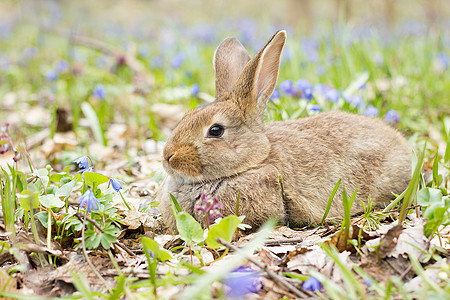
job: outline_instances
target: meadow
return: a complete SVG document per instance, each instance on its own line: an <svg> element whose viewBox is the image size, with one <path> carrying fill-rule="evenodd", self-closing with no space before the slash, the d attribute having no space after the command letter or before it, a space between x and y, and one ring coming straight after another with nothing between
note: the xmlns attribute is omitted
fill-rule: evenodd
<svg viewBox="0 0 450 300"><path fill-rule="evenodd" d="M67 2L39 1L33 4L25 1L21 6L12 2L4 4L0 26L0 185L2 213L0 220L0 295L6 299L38 299L42 297L76 299L242 299L320 298L329 299L441 299L450 297L450 268L448 252L450 248L450 41L448 21L431 25L423 20L401 20L394 24L347 21L340 14L336 21L319 22L310 29L300 30L287 20L237 16L215 19L217 11L199 20L198 13L156 12L134 16L121 11L153 7L142 3L117 6L102 15L106 3L77 5ZM321 225L294 229L267 222L258 232L247 235L244 216L230 216L217 219L206 231L189 215L174 208L179 234L162 231L155 194L158 186L165 175L160 162L161 151L170 133L185 112L214 100L214 73L211 62L216 47L227 36L236 36L253 56L277 29L287 29L288 40L282 55L278 84L267 106L265 121L297 119L332 110L340 110L382 119L404 134L413 150L413 174L409 187L386 208L367 206L362 216L349 216L353 190L349 192L344 202L346 213L341 219L328 219L326 211ZM204 207L207 216L213 212Z"/></svg>

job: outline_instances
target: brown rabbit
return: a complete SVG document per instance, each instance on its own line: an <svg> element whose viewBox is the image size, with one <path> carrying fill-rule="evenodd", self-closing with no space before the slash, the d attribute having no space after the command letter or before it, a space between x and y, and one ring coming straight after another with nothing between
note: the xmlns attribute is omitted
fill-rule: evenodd
<svg viewBox="0 0 450 300"><path fill-rule="evenodd" d="M411 150L402 135L378 119L336 111L319 114L315 116L292 121L264 123L264 110L277 82L281 52L286 42L286 31L279 31L270 40L252 59L238 40L234 38L226 38L216 50L213 61L216 78L216 101L195 109L185 115L171 135L163 151L163 166L169 175L163 182L158 192L163 221L170 230L176 230L175 221L171 209L169 193L173 194L184 211L192 215L203 224L204 218L195 208L201 203L200 197L204 193L216 198L223 204L222 214L226 215L235 213L237 199L240 194L238 215L246 215L245 222L256 228L272 216L292 224L319 223L322 217L332 190L337 181L342 177L342 183L335 197L328 217L343 217L342 192L343 185L350 194L357 188L357 196L352 207L352 214L362 211L360 200L367 201L369 195L376 204L387 203L392 199L392 193L401 193L407 186L411 176ZM279 178L280 174L284 192L283 196Z"/></svg>

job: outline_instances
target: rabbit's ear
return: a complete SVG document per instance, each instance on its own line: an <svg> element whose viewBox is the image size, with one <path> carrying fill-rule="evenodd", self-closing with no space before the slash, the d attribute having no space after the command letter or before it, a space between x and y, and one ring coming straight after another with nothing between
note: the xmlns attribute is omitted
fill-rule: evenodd
<svg viewBox="0 0 450 300"><path fill-rule="evenodd" d="M261 116L263 115L267 102L275 88L278 77L281 53L286 41L286 31L278 31L256 55L252 59L245 67L236 83L234 91L235 98L241 108L246 113L255 113Z"/></svg>
<svg viewBox="0 0 450 300"><path fill-rule="evenodd" d="M214 53L213 62L214 70L216 78L216 99L221 100L220 96L227 92L231 92L238 78L245 66L251 58L248 52L236 38L232 37L226 39L222 42Z"/></svg>

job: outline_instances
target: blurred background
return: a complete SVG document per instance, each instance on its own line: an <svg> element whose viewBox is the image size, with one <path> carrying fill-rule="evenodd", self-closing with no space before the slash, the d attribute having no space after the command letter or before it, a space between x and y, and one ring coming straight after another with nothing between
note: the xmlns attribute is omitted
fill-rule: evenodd
<svg viewBox="0 0 450 300"><path fill-rule="evenodd" d="M214 82L212 59L215 48L226 36L237 36L252 55L279 29L287 29L288 41L282 57L279 84L267 108L267 120L295 119L324 111L338 109L382 118L409 136L425 136L446 134L441 121L450 114L450 84L448 63L450 39L450 0L374 0L370 1L356 0L203 1L159 0L93 1L1 0L0 7L0 123L8 122L17 140L22 141L29 147L40 146L47 137L53 140L58 133L70 132L74 136L59 147L87 148L94 142L127 150L132 146L143 152L158 151L158 141L164 141L183 113L193 107L213 100ZM55 149L43 150L45 159L60 161Z"/></svg>

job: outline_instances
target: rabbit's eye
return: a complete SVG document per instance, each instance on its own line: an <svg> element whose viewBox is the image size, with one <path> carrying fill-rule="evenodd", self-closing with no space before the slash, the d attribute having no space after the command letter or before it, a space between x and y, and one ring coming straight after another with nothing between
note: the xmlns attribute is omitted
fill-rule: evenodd
<svg viewBox="0 0 450 300"><path fill-rule="evenodd" d="M208 131L208 137L212 137L217 138L222 136L225 130L224 126L219 124L215 124L211 126Z"/></svg>

